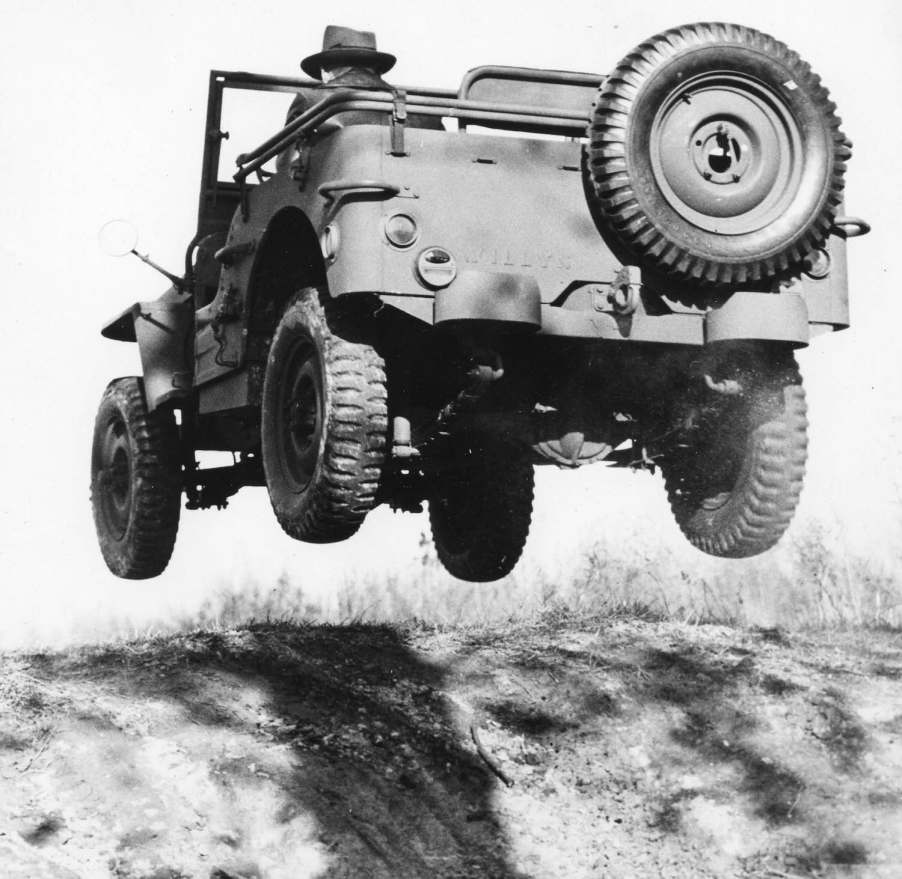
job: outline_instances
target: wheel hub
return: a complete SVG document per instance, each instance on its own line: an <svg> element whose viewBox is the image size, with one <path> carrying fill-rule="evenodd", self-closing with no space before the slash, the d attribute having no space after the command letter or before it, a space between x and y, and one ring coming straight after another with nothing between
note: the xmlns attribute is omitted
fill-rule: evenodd
<svg viewBox="0 0 902 879"><path fill-rule="evenodd" d="M303 375L298 382L294 398L290 401L287 422L291 441L297 451L303 453L308 449L316 433L317 425L317 395L309 375Z"/></svg>
<svg viewBox="0 0 902 879"><path fill-rule="evenodd" d="M671 207L685 219L706 232L730 235L746 234L767 226L783 214L798 189L802 172L800 133L795 119L781 98L750 78L727 73L712 72L697 76L674 91L662 105L651 129L651 155L655 181Z"/></svg>
<svg viewBox="0 0 902 879"><path fill-rule="evenodd" d="M285 382L280 408L282 424L279 432L282 462L286 473L294 484L294 490L303 491L309 483L316 468L322 434L322 420L323 404L321 388L321 377L316 352L312 344L306 340L297 346L286 374L290 379Z"/></svg>
<svg viewBox="0 0 902 879"><path fill-rule="evenodd" d="M100 445L100 464L99 473L102 489L101 509L109 530L117 539L121 539L127 531L131 508L131 455L124 423L115 419L107 427Z"/></svg>
<svg viewBox="0 0 902 879"><path fill-rule="evenodd" d="M690 150L696 170L702 178L714 184L727 185L739 183L751 164L753 154L749 140L741 131L727 123L714 120L702 125L695 133Z"/></svg>

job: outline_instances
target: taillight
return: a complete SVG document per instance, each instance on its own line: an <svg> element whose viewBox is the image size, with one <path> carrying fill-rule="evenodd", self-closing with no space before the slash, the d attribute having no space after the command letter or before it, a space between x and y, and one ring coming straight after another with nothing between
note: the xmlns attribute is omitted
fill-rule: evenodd
<svg viewBox="0 0 902 879"><path fill-rule="evenodd" d="M406 248L413 244L419 236L419 231L415 220L406 214L398 213L387 218L384 225L384 232L390 243L399 248Z"/></svg>
<svg viewBox="0 0 902 879"><path fill-rule="evenodd" d="M336 258L340 242L340 236L338 226L334 224L328 224L322 231L319 238L321 250L324 259L328 262Z"/></svg>

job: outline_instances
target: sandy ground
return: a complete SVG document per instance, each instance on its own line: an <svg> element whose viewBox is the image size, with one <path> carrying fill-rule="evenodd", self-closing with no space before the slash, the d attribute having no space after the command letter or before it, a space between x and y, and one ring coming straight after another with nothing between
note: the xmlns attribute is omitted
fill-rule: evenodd
<svg viewBox="0 0 902 879"><path fill-rule="evenodd" d="M219 633L200 633L57 654L4 653L0 681L0 871L4 877L115 877L119 879L345 877L818 877L897 877L902 875L902 637L891 633L799 634L611 619L591 627L563 622L516 629L431 632L368 626L332 627L259 626Z"/></svg>

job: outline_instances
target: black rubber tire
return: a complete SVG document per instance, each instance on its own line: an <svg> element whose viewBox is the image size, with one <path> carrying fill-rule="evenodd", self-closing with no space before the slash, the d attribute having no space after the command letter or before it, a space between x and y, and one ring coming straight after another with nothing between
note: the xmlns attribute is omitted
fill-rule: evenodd
<svg viewBox="0 0 902 879"><path fill-rule="evenodd" d="M590 211L613 249L658 276L704 286L762 286L800 271L806 257L825 243L842 200L843 176L852 149L826 90L808 64L781 42L755 30L734 24L702 23L678 27L652 37L626 56L601 85L589 131L588 163Z"/></svg>
<svg viewBox="0 0 902 879"><path fill-rule="evenodd" d="M705 423L697 432L699 439L687 448L682 448L660 461L671 507L678 525L692 544L710 555L733 558L754 556L772 547L785 533L795 512L803 484L807 454L807 409L804 390L795 360L789 355L784 365L743 370L740 379L744 392L724 404L714 423Z"/></svg>
<svg viewBox="0 0 902 879"><path fill-rule="evenodd" d="M178 432L172 412L158 409L148 413L142 380L136 376L112 380L102 396L94 428L91 475L91 498L94 520L102 555L110 571L118 577L129 579L146 579L162 574L171 557L178 529L180 511L181 473Z"/></svg>
<svg viewBox="0 0 902 879"><path fill-rule="evenodd" d="M459 579L474 582L490 582L507 575L515 566L523 550L530 528L534 487L534 469L527 456L516 448L489 438L467 439L461 438L456 441L428 499L431 530L438 558L447 571Z"/></svg>
<svg viewBox="0 0 902 879"><path fill-rule="evenodd" d="M342 336L335 307L325 308L316 289L304 289L293 297L282 317L271 344L264 382L261 413L261 453L266 482L273 509L282 529L295 539L313 543L329 543L344 540L356 532L375 503L385 456L388 421L386 380L383 359L371 345Z"/></svg>

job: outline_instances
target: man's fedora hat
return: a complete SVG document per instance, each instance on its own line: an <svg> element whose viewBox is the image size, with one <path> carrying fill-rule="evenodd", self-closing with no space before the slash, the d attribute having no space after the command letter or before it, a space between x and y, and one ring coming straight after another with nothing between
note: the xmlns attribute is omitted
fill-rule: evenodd
<svg viewBox="0 0 902 879"><path fill-rule="evenodd" d="M391 69L397 60L394 55L377 51L374 32L361 31L339 26L331 25L326 27L323 39L323 50L302 60L300 65L302 70L314 79L322 79L322 66L331 67L361 65L372 69L380 75Z"/></svg>

